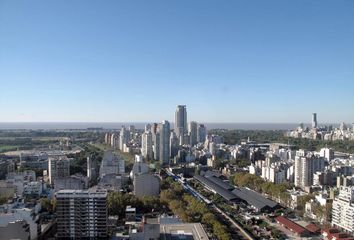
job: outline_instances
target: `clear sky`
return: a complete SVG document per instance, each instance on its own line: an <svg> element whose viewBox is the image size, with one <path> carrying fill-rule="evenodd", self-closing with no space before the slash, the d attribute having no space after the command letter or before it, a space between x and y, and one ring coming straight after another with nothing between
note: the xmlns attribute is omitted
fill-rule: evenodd
<svg viewBox="0 0 354 240"><path fill-rule="evenodd" d="M150 1L119 0L105 1L77 0L43 1L0 0L0 122L19 121L113 121L146 121L173 120L176 104L186 104L188 111L188 120L207 122L310 122L312 112L317 112L319 122L354 122L354 0L314 0L244 1L172 0Z"/></svg>

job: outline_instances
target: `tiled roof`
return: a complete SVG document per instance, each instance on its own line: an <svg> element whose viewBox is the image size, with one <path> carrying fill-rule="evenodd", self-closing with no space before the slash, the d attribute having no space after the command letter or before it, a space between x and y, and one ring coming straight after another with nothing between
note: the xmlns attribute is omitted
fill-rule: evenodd
<svg viewBox="0 0 354 240"><path fill-rule="evenodd" d="M279 216L274 219L279 223L283 225L290 230L300 235L306 232L307 230L298 224L282 216Z"/></svg>
<svg viewBox="0 0 354 240"><path fill-rule="evenodd" d="M319 233L320 229L321 230L318 226L313 223L310 223L310 224L306 226L306 229L313 233Z"/></svg>

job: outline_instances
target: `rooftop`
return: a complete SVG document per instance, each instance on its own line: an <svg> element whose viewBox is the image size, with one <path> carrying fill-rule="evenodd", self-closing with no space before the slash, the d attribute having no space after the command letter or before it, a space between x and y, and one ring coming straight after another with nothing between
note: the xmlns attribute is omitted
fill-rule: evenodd
<svg viewBox="0 0 354 240"><path fill-rule="evenodd" d="M7 226L1 227L0 228L0 239L29 239L30 235L29 234L29 225L24 221L14 221L16 222L11 222L6 225Z"/></svg>
<svg viewBox="0 0 354 240"><path fill-rule="evenodd" d="M93 189L85 190L74 190L64 189L66 190L61 190L56 193L56 196L59 197L73 197L94 196L106 197L107 195L107 191L102 189L98 189L94 190Z"/></svg>
<svg viewBox="0 0 354 240"><path fill-rule="evenodd" d="M321 229L315 224L314 223L310 223L310 224L306 226L306 229L313 233L319 233Z"/></svg>
<svg viewBox="0 0 354 240"><path fill-rule="evenodd" d="M298 224L282 216L279 216L274 219L279 223L283 225L287 228L299 235L303 234L303 233L307 232L307 230Z"/></svg>
<svg viewBox="0 0 354 240"><path fill-rule="evenodd" d="M279 205L276 202L266 198L259 193L249 189L245 188L237 188L232 191L233 194L242 199L246 201L247 201L247 203L257 208L258 209L262 209L266 207L273 208L274 208Z"/></svg>
<svg viewBox="0 0 354 240"><path fill-rule="evenodd" d="M230 201L237 198L232 192L221 187L217 184L210 180L210 179L203 176L197 175L195 175L194 178L199 181L203 184L210 188L217 193L227 200Z"/></svg>
<svg viewBox="0 0 354 240"><path fill-rule="evenodd" d="M207 240L209 239L201 224L199 223L183 223L179 224L161 224L160 227L160 239L165 240L176 240L180 239L191 240Z"/></svg>

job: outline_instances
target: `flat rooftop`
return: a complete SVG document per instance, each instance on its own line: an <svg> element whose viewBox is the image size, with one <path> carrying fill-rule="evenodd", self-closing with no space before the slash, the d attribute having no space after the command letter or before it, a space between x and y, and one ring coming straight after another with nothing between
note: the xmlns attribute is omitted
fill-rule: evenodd
<svg viewBox="0 0 354 240"><path fill-rule="evenodd" d="M161 224L160 227L160 239L165 240L207 240L209 239L201 224L199 223L182 223L180 224Z"/></svg>
<svg viewBox="0 0 354 240"><path fill-rule="evenodd" d="M90 197L107 197L107 191L103 189L98 189L80 190L74 190L64 189L66 190L61 190L56 193L56 197L59 198L66 198L70 197L71 198Z"/></svg>

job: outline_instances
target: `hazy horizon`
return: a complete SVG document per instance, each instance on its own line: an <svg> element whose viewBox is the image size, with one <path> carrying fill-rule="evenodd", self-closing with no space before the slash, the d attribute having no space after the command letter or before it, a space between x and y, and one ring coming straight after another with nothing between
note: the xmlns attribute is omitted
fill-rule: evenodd
<svg viewBox="0 0 354 240"><path fill-rule="evenodd" d="M54 130L77 129L97 128L110 129L120 129L124 124L127 128L130 125L134 125L138 129L143 129L146 123L154 123L154 121L151 122L10 122L0 122L0 130ZM300 123L219 123L203 122L208 129L232 129L255 130L292 130L297 127ZM319 123L319 125L332 125L338 128L339 124L337 123ZM171 128L174 128L174 123L170 122L171 124ZM305 126L310 126L310 123L305 123L304 122Z"/></svg>

